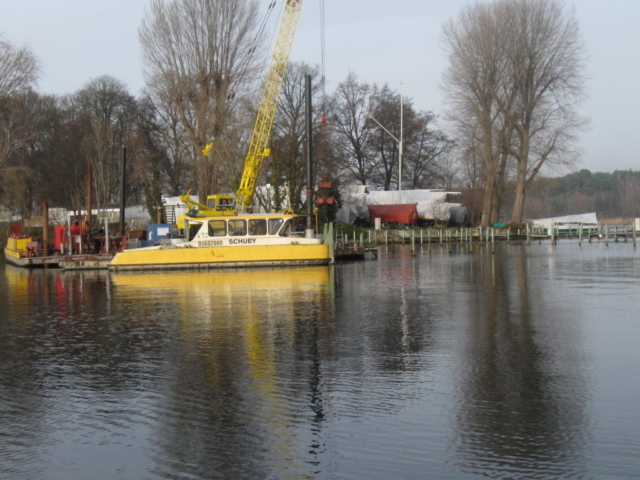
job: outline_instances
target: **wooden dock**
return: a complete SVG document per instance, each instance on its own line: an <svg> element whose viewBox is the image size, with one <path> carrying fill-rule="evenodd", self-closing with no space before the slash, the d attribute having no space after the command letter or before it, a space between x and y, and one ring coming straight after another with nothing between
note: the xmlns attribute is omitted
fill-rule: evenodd
<svg viewBox="0 0 640 480"><path fill-rule="evenodd" d="M66 255L40 256L19 257L12 255L5 251L5 258L7 262L18 267L29 268L42 268L46 267L55 268L61 268L70 270L107 269L110 262L114 255L112 254L88 254Z"/></svg>
<svg viewBox="0 0 640 480"><path fill-rule="evenodd" d="M358 234L354 232L348 235L337 233L335 241L337 245L349 245L352 249L361 248L363 253L376 249L375 245L403 244L420 245L440 244L485 243L503 242L510 243L526 243L548 241L555 245L560 240L578 239L577 243L599 241L607 244L611 241L616 242L629 242L636 246L637 232L633 225L581 225L570 227L559 225L555 225L549 232L546 228L526 228L516 229L508 227L444 228L431 227L427 228L384 229L378 230L371 229L361 230Z"/></svg>

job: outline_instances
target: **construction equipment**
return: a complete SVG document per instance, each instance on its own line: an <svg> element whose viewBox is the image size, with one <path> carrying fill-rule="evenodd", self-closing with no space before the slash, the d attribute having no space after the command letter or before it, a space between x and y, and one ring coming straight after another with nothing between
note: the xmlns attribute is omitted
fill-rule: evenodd
<svg viewBox="0 0 640 480"><path fill-rule="evenodd" d="M236 193L236 209L243 211L252 204L256 183L264 158L269 155L270 151L267 147L273 122L277 109L278 102L288 64L290 52L301 9L302 0L286 0L286 2L269 68L267 73L257 116L247 154L243 173L240 185Z"/></svg>
<svg viewBox="0 0 640 480"><path fill-rule="evenodd" d="M267 146L269 141L272 125L275 117L285 75L288 64L290 52L301 10L302 0L285 0L286 2L278 30L276 41L264 85L256 119L245 160L244 169L239 188L236 192L233 208L235 212L245 212L252 204L257 181L264 158L270 155L270 150ZM226 208L223 214L218 207L217 195L207 196L207 207L192 200L185 202L190 207L199 207L199 214L212 215L229 214ZM203 152L204 156L209 154L212 144L208 143ZM184 202L188 194L180 197Z"/></svg>

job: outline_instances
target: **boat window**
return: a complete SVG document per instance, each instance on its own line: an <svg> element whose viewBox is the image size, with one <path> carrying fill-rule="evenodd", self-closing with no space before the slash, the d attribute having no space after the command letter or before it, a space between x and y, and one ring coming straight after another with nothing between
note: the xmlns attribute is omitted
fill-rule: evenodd
<svg viewBox="0 0 640 480"><path fill-rule="evenodd" d="M282 236L289 236L291 232L291 221L289 218L284 224L284 225L280 230L279 235Z"/></svg>
<svg viewBox="0 0 640 480"><path fill-rule="evenodd" d="M266 219L250 219L249 222L249 235L265 235L267 230L266 227Z"/></svg>
<svg viewBox="0 0 640 480"><path fill-rule="evenodd" d="M228 220L229 228L229 236L242 236L247 234L247 229L246 220L241 220Z"/></svg>
<svg viewBox="0 0 640 480"><path fill-rule="evenodd" d="M231 209L233 207L233 203L232 199L226 198L221 198L219 202L218 209L223 210L227 209Z"/></svg>
<svg viewBox="0 0 640 480"><path fill-rule="evenodd" d="M208 230L209 236L213 237L218 236L226 236L227 233L226 222L225 220L210 220L208 223Z"/></svg>
<svg viewBox="0 0 640 480"><path fill-rule="evenodd" d="M273 218L268 220L269 230L269 235L276 235L281 226L283 222L283 218Z"/></svg>
<svg viewBox="0 0 640 480"><path fill-rule="evenodd" d="M188 239L189 241L193 240L200 229L202 225L202 223L195 223L189 222L189 234L188 232L189 237Z"/></svg>

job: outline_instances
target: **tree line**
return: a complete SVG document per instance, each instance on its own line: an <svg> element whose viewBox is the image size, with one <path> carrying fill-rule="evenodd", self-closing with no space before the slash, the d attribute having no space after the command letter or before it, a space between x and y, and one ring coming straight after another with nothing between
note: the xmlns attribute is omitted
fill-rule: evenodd
<svg viewBox="0 0 640 480"><path fill-rule="evenodd" d="M522 222L526 197L538 173L551 166L571 164L576 158L575 135L585 122L576 112L583 93L583 49L576 20L559 0L496 0L467 7L443 27L443 43L450 63L442 79L447 101L447 129L434 111L422 111L391 86L362 81L352 71L328 94L319 67L293 61L288 68L270 141L272 155L265 161L259 182L275 187L275 207L301 207L305 176L304 75L312 75L314 114L314 158L317 172L339 185L356 183L383 190L429 188L464 189L470 202L481 203L481 223L500 220L510 209L513 222ZM203 196L236 191L240 179L244 156L255 117L267 51L264 30L276 2L262 13L257 1L207 0L151 0L139 29L145 89L135 96L122 81L108 75L89 80L79 91L66 95L49 95L36 92L41 65L31 51L0 37L0 204L27 217L46 200L50 205L82 210L85 204L87 168L92 165L94 201L99 209L119 203L120 158L123 145L128 146L127 203L144 202L153 213L164 195L176 196L191 190ZM400 170L400 138L403 149ZM504 207L510 197L513 206Z"/></svg>
<svg viewBox="0 0 640 480"><path fill-rule="evenodd" d="M559 177L542 177L535 182L531 189L530 196L527 203L527 212L530 218L546 218L555 216L593 212L597 212L599 219L628 218L640 217L640 171L593 172L587 169L581 169L580 171Z"/></svg>

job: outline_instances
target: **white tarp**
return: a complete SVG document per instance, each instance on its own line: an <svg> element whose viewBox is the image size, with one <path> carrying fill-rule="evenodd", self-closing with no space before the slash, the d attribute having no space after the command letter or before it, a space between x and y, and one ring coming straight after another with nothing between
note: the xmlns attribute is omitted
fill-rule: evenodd
<svg viewBox="0 0 640 480"><path fill-rule="evenodd" d="M10 223L12 219L12 212L9 210L0 207L0 222L6 223Z"/></svg>
<svg viewBox="0 0 640 480"><path fill-rule="evenodd" d="M554 225L559 224L566 226L568 228L575 228L581 225L598 225L597 214L594 212L588 213L562 216L531 220L533 227L547 228L549 231Z"/></svg>
<svg viewBox="0 0 640 480"><path fill-rule="evenodd" d="M52 226L67 225L70 219L74 221L77 213L84 217L86 210L73 211L65 208L54 207L48 209L49 223ZM125 217L128 222L131 221L137 224L144 225L152 221L148 211L144 205L134 205L125 208ZM106 209L92 209L92 214L95 221L103 222L106 217L111 223L118 221L120 217L120 208L108 208Z"/></svg>
<svg viewBox="0 0 640 480"><path fill-rule="evenodd" d="M438 189L430 190L426 189L395 191L381 191L369 190L367 186L357 185L348 185L341 190L342 203L337 215L337 221L344 223L353 223L357 218L368 219L368 205L416 204L419 218L423 220L435 220L447 221L449 217L449 212L451 208L460 206L462 204L445 202L449 194L459 194L459 192L449 192Z"/></svg>
<svg viewBox="0 0 640 480"><path fill-rule="evenodd" d="M335 219L340 223L346 223L351 224L360 218L368 218L367 198L369 194L367 186L361 185L349 185L341 190L341 203Z"/></svg>

